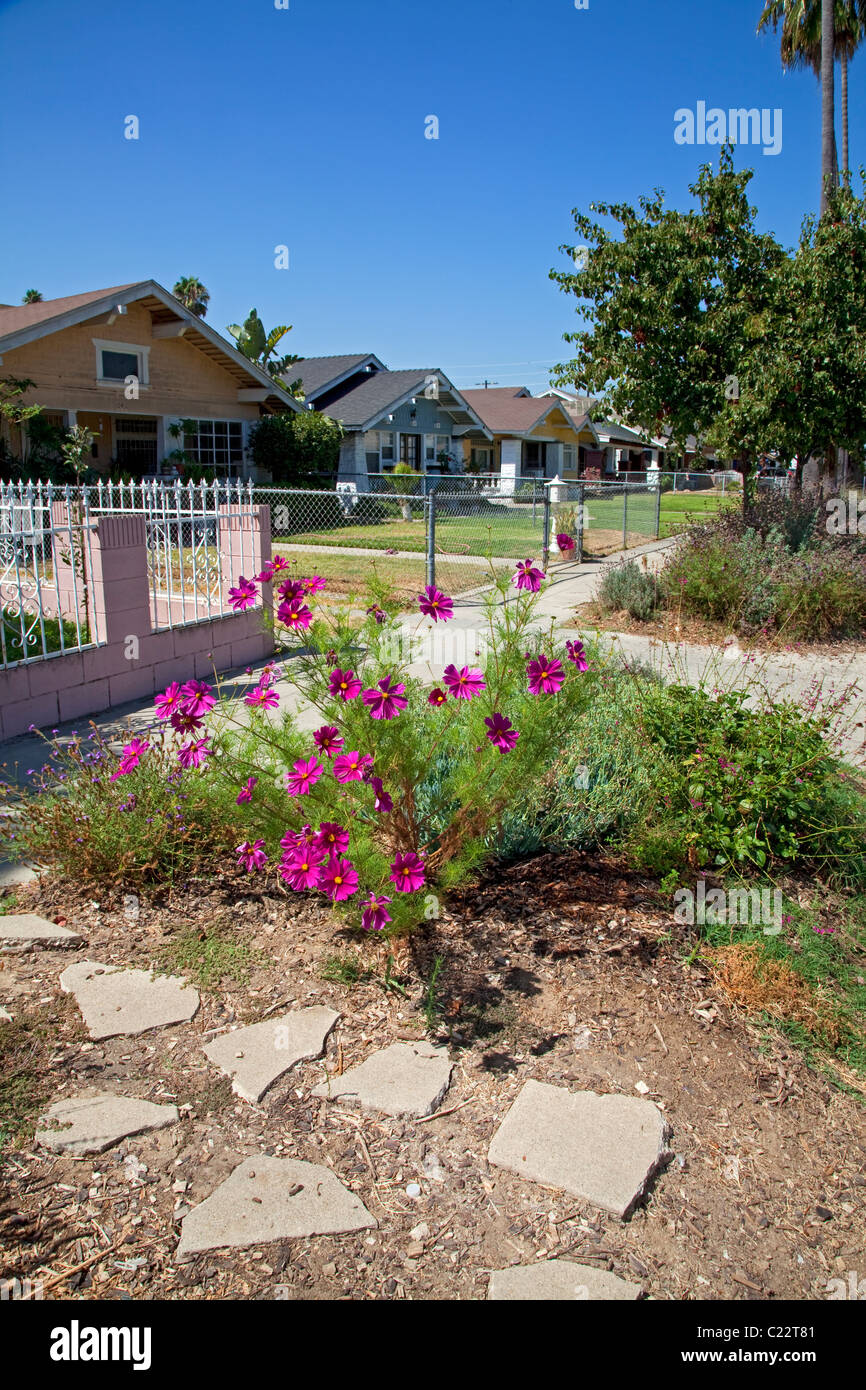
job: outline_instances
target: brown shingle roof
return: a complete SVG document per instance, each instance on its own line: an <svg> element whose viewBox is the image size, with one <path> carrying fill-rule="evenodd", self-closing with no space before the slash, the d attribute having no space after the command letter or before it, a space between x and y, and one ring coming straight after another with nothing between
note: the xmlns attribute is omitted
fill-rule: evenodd
<svg viewBox="0 0 866 1390"><path fill-rule="evenodd" d="M116 292L121 292L131 287L136 281L129 284L116 286L51 300L46 300L30 304L14 306L0 306L0 337L32 326L93 302L101 300Z"/></svg>
<svg viewBox="0 0 866 1390"><path fill-rule="evenodd" d="M558 408L561 414L579 431L581 423L571 417L559 401L548 398L520 397L508 395L506 391L493 389L462 391L463 397L476 412L487 427L495 433L506 434L527 434L554 408Z"/></svg>

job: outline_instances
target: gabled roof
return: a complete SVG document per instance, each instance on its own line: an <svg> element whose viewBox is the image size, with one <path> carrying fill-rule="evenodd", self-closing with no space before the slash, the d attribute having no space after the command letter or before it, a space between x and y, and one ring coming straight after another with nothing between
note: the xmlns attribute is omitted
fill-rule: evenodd
<svg viewBox="0 0 866 1390"><path fill-rule="evenodd" d="M369 367L378 371L384 369L385 365L375 354L336 355L305 358L293 365L292 371L297 373L302 381L305 398L309 400L323 394L353 375Z"/></svg>
<svg viewBox="0 0 866 1390"><path fill-rule="evenodd" d="M323 413L339 421L349 430L367 430L382 422L384 418L414 397L423 397L427 383L434 377L439 381L437 404L459 425L477 426L485 435L489 434L478 414L467 402L466 395L455 388L439 369L427 368L396 371L382 370L371 373L370 377L324 408Z"/></svg>
<svg viewBox="0 0 866 1390"><path fill-rule="evenodd" d="M592 428L585 416L582 420L575 419L560 400L553 398L539 398L507 395L501 391L487 389L464 392L465 399L474 408L489 430L496 434L526 436L546 421L552 413L557 412L564 423L578 434L583 427Z"/></svg>
<svg viewBox="0 0 866 1390"><path fill-rule="evenodd" d="M130 303L139 303L150 312L153 327L176 328L186 341L228 370L242 389L267 389L262 401L299 411L302 406L260 366L244 356L235 347L155 281L147 280L122 286L7 308L0 307L0 354L67 328L111 315Z"/></svg>

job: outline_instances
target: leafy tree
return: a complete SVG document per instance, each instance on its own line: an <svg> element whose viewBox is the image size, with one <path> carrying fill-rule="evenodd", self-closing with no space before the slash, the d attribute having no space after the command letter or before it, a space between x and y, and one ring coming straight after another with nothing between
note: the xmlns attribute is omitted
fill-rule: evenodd
<svg viewBox="0 0 866 1390"><path fill-rule="evenodd" d="M210 297L209 292L202 282L197 277L181 277L175 284L172 291L173 295L190 311L198 317L205 318Z"/></svg>
<svg viewBox="0 0 866 1390"><path fill-rule="evenodd" d="M718 172L705 164L690 191L699 206L685 213L665 208L661 190L640 200L639 211L626 204L591 204L589 210L618 224L622 235L614 238L602 224L574 209L575 228L583 247L561 246L575 262L575 271L549 273L563 291L576 297L587 326L563 336L578 349L575 359L555 368L557 383L600 398L598 412L617 416L654 435L669 430L673 447L684 451L690 433L702 441L723 410L726 391L741 369L743 345L773 306L778 269L785 254L771 235L757 233L747 191L753 171L735 172L730 148L722 147ZM742 460L748 472L749 456Z"/></svg>
<svg viewBox="0 0 866 1390"><path fill-rule="evenodd" d="M42 293L35 289L30 288L26 291L22 299L22 304L28 304L42 302L43 298Z"/></svg>
<svg viewBox="0 0 866 1390"><path fill-rule="evenodd" d="M311 475L324 476L333 474L337 468L343 431L338 422L323 414L313 411L304 411L297 413L286 412L264 417L256 424L250 435L250 449L254 464L271 472L275 481L286 482L298 481Z"/></svg>
<svg viewBox="0 0 866 1390"><path fill-rule="evenodd" d="M288 354L277 358L272 356L284 336L291 330L291 326L278 326L267 333L254 307L242 326L236 324L228 325L227 330L236 341L240 352L267 370L270 376L286 387L283 375L289 366L301 360L300 356ZM298 379L286 388L295 393L300 389L302 382Z"/></svg>

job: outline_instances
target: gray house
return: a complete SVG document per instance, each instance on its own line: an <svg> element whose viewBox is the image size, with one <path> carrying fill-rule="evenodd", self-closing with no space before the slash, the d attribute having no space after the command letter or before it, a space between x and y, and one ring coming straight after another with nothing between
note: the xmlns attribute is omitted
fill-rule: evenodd
<svg viewBox="0 0 866 1390"><path fill-rule="evenodd" d="M302 380L306 404L340 422L345 432L340 455L338 482L353 482L360 491L375 490L376 475L389 474L400 461L422 474L437 475L464 471L464 436L470 433L492 437L478 415L438 367L391 371L373 354L305 358L291 368Z"/></svg>

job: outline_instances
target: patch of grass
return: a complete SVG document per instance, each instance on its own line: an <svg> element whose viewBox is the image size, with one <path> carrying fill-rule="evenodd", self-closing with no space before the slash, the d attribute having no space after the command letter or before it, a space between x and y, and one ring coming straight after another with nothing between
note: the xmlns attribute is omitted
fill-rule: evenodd
<svg viewBox="0 0 866 1390"><path fill-rule="evenodd" d="M267 957L255 949L226 922L219 922L205 929L190 925L182 928L158 952L159 962L172 972L179 973L203 989L213 991L217 989L224 978L229 978L239 984L247 983L250 970L254 965L266 963Z"/></svg>
<svg viewBox="0 0 866 1390"><path fill-rule="evenodd" d="M340 984L348 988L352 988L359 983L370 978L371 972L363 966L357 957L349 955L334 955L326 958L322 964L319 977L326 981Z"/></svg>
<svg viewBox="0 0 866 1390"><path fill-rule="evenodd" d="M811 986L785 959L774 959L770 952L756 942L739 942L722 948L716 953L713 963L714 978L732 1002L752 1014L765 1014L782 1024L796 1027L803 1034L835 1050L843 1037L838 1005L818 988Z"/></svg>
<svg viewBox="0 0 866 1390"><path fill-rule="evenodd" d="M16 894L13 891L0 899L0 916L9 914L13 914L17 912L19 907L18 899Z"/></svg>
<svg viewBox="0 0 866 1390"><path fill-rule="evenodd" d="M31 1138L40 1112L50 1100L53 1087L48 1061L57 1043L57 1025L56 1012L47 1006L22 1013L11 1021L0 1021L0 1151L7 1147L20 1147Z"/></svg>

